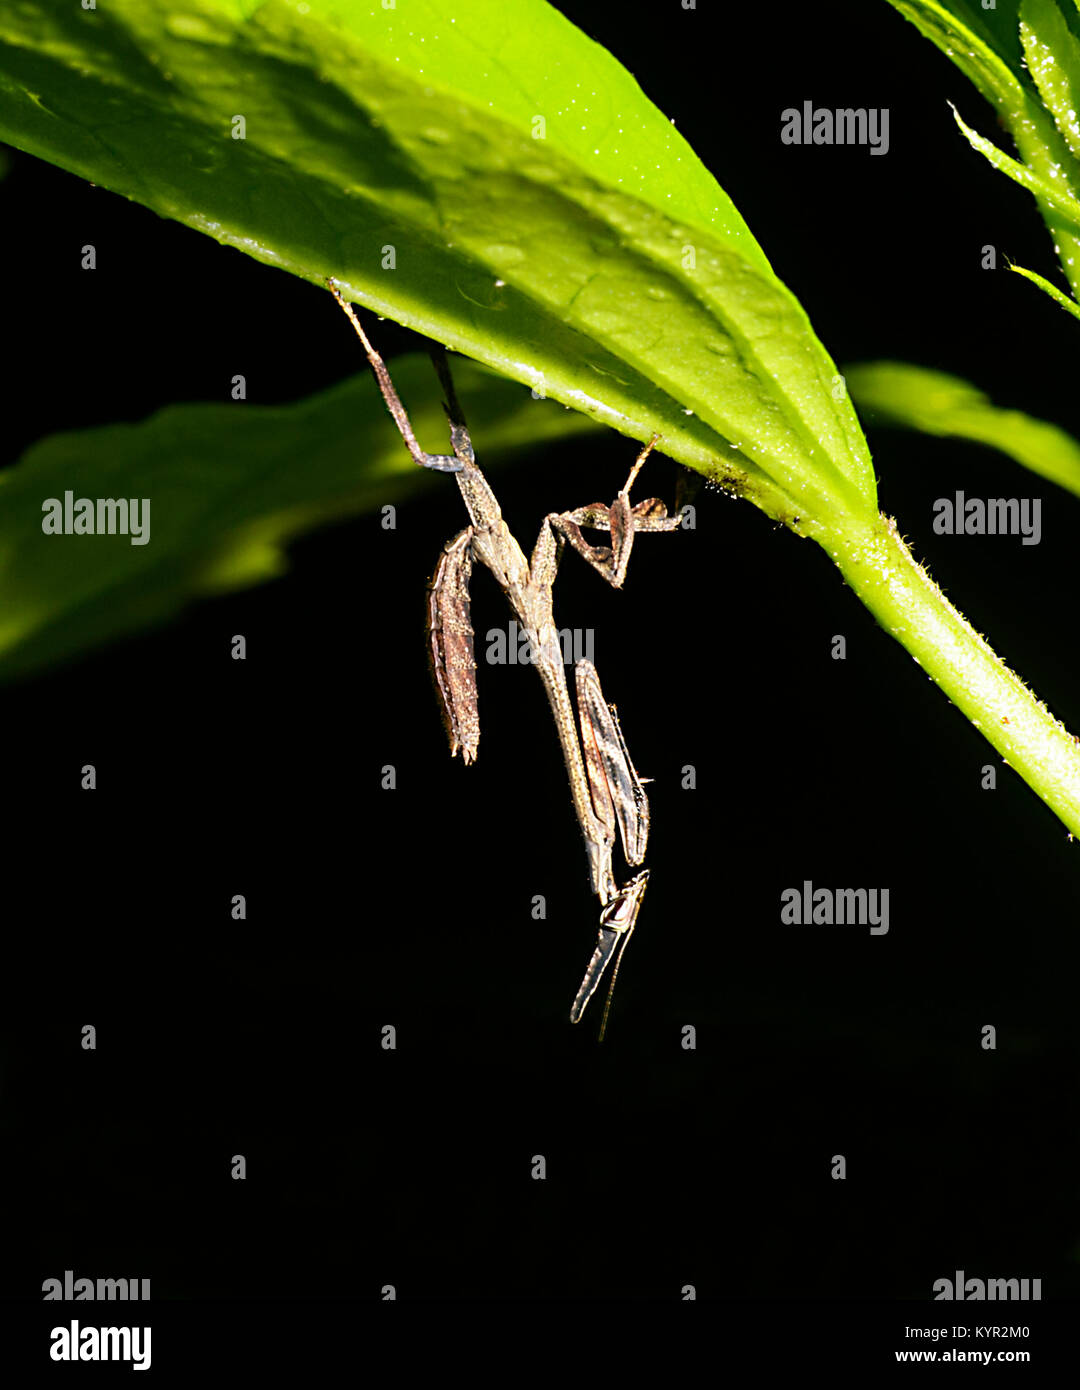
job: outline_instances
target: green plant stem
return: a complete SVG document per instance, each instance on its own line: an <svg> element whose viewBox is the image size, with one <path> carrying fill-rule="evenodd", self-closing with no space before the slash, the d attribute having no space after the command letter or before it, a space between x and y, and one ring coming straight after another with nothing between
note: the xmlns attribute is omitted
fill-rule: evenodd
<svg viewBox="0 0 1080 1390"><path fill-rule="evenodd" d="M869 526L855 522L834 531L824 544L847 581L883 627L895 637L1011 766L1060 818L1073 834L1080 835L1080 744L1004 663L948 600L904 544L892 519L882 515Z"/></svg>

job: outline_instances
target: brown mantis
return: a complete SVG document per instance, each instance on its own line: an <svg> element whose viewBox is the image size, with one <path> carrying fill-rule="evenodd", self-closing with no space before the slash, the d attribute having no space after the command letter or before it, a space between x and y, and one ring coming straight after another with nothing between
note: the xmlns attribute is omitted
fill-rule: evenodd
<svg viewBox="0 0 1080 1390"><path fill-rule="evenodd" d="M614 708L606 704L594 666L584 659L575 666L580 743L565 676L561 646L553 615L553 588L562 549L567 542L616 589L622 586L636 532L673 532L681 522L655 497L632 505L628 493L658 437L641 449L626 484L610 506L599 503L545 517L529 561L506 525L497 501L477 463L442 348L433 348L432 357L444 394L454 455L431 455L421 449L383 361L332 279L327 285L359 336L386 404L415 464L455 475L471 523L445 546L428 590L429 653L452 755L461 753L465 765L474 762L480 737L469 589L473 560L485 565L502 588L527 639L551 707L564 758L574 806L587 851L591 886L602 902L598 941L569 1015L577 1023L613 958L614 964L599 1038L604 1036L618 966L641 907L650 871L642 869L620 888L613 875L612 854L617 827L626 862L634 868L643 862L649 830L649 801L628 752ZM582 528L609 532L611 546L593 546L583 537Z"/></svg>

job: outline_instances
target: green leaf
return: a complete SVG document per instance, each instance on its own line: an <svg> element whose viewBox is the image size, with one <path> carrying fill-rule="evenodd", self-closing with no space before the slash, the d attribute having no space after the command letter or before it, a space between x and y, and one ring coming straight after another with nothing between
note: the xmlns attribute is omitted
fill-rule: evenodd
<svg viewBox="0 0 1080 1390"><path fill-rule="evenodd" d="M450 479L413 466L370 376L365 374L315 396L280 408L245 404L172 406L139 423L57 434L33 445L16 465L0 474L0 681L23 675L168 619L193 598L251 586L286 571L285 541L318 525L371 510L437 484L458 490ZM468 363L454 363L455 380L485 466L498 463L513 451L595 429L588 417L534 399L516 386ZM133 545L128 535L44 535L43 502L72 498L150 499L149 542ZM447 429L429 359L421 353L393 360L393 379L409 409L418 437L436 451L447 451Z"/></svg>
<svg viewBox="0 0 1080 1390"><path fill-rule="evenodd" d="M1046 279L1037 273L1014 264L1010 263L1009 269L1019 274L1035 284L1073 316L1080 319L1080 306L1072 299Z"/></svg>
<svg viewBox="0 0 1080 1390"><path fill-rule="evenodd" d="M1080 231L1080 203L1071 194L1062 177L1060 188L1026 166L1008 157L987 139L968 127L954 107L953 112L956 123L974 148L981 153L999 170L1056 210L1067 222L1074 231Z"/></svg>
<svg viewBox="0 0 1080 1390"><path fill-rule="evenodd" d="M1028 68L1043 100L1074 156L1080 156L1080 126L1077 113L1080 100L1080 45L1072 34L1062 13L1053 0L1023 0L1021 7L1020 33Z"/></svg>
<svg viewBox="0 0 1080 1390"><path fill-rule="evenodd" d="M853 398L870 422L911 429L938 436L962 438L997 448L1034 473L1080 496L1080 444L1061 428L1016 410L995 406L985 394L959 377L909 364L884 361L861 364L848 369L846 376Z"/></svg>
<svg viewBox="0 0 1080 1390"><path fill-rule="evenodd" d="M642 440L659 432L665 452L733 488L797 529L818 534L833 514L877 515L870 456L840 378L796 300L778 280L733 205L690 149L619 64L542 0L516 0L511 24L502 0L409 1L393 9L349 0L240 4L235 0L111 0L92 11L50 0L23 0L0 8L0 137L317 284L334 275L348 296Z"/></svg>

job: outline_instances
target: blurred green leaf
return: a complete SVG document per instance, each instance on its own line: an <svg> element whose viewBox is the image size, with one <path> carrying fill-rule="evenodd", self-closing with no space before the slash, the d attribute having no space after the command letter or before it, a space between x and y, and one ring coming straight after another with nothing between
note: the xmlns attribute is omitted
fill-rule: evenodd
<svg viewBox="0 0 1080 1390"><path fill-rule="evenodd" d="M0 137L317 284L332 274L349 296L641 440L659 432L666 453L747 495L770 514L808 531L834 514L877 515L870 456L839 376L795 298L779 281L733 205L693 152L619 64L543 0L515 0L512 23L501 0L417 0L391 8L348 1L110 0L92 11L50 0L20 0L0 9Z"/></svg>
<svg viewBox="0 0 1080 1390"><path fill-rule="evenodd" d="M372 379L366 374L305 400L277 408L247 404L174 406L140 423L56 434L32 446L18 463L0 473L0 681L20 676L163 621L196 597L254 585L286 571L286 540L317 526L402 501L422 487L443 486L452 493L455 516L460 509L455 482L412 465ZM532 398L528 392L469 363L454 363L455 378L484 466L497 464L515 451L596 429L587 417ZM150 499L150 540L135 546L127 535L45 535L42 504L69 491L77 498ZM421 353L393 360L393 374L420 438L434 451L448 451L447 429L430 361Z"/></svg>
<svg viewBox="0 0 1080 1390"><path fill-rule="evenodd" d="M1036 474L1080 496L1080 444L1064 430L1019 411L995 406L985 394L959 377L903 363L882 361L851 366L845 374L854 400L869 423L912 429L933 435L966 439L996 448Z"/></svg>

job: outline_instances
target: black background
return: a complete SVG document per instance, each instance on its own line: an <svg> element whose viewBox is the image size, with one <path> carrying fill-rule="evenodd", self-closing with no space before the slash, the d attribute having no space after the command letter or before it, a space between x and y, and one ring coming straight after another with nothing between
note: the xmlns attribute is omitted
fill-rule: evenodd
<svg viewBox="0 0 1080 1390"><path fill-rule="evenodd" d="M594 1016L572 1029L566 1015L596 932L583 854L540 684L527 667L480 666L482 749L472 770L448 757L424 663L423 586L442 543L464 523L456 487L438 477L388 534L373 516L297 541L286 579L191 609L174 625L4 691L6 935L0 1137L15 1220L3 1276L7 1296L37 1298L48 1275L151 1277L154 1298L320 1296L426 1298L677 1298L686 1283L702 1297L929 1299L933 1280L953 1273L1042 1278L1045 1298L1080 1293L1074 846L1062 826L867 614L820 550L712 489L699 495L697 532L641 540L622 595L568 555L556 591L559 623L596 629L596 663L652 790L651 885L600 1048ZM1007 404L1079 431L1075 323L1020 277L979 268L983 244L1059 279L1035 204L965 145L945 101L993 137L994 117L957 70L884 3L680 8L676 1L639 8L560 7L617 55L717 175L840 366L884 355L957 372ZM224 399L236 371L261 403L295 400L358 371L356 343L327 295L58 170L18 154L0 192L7 251L5 461L47 432L144 417L169 403ZM1074 499L974 445L874 432L881 503L954 601L1070 727L1080 727L1074 651ZM546 511L614 495L636 450L615 433L536 454L494 479L510 524L526 545ZM932 501L959 488L980 496L1043 496L1043 543L933 535ZM891 932L781 926L779 893L802 884L890 888ZM780 111L803 103L890 108L890 151L781 145ZM508 622L502 598L481 572L473 582L477 633ZM647 489L673 499L677 466L650 462ZM386 322L377 339L389 359L418 340ZM82 763L98 766L99 791L78 790ZM96 273L77 268L85 241L99 247ZM232 894L247 894L247 921L230 920ZM979 790L985 763L999 767L998 790ZM248 660L229 659L232 634L247 636ZM397 791L379 789L383 763L397 767ZM79 1049L83 1024L97 1026L97 1051ZM532 895L546 895L547 921L530 920ZM531 1180L532 1155L546 1155L548 1180ZM847 1156L847 1181L830 1178L832 1155ZM980 1049L983 1025L997 1027L997 1051ZM847 637L847 661L830 658L834 633ZM236 1153L247 1156L247 1181L229 1178ZM679 788L685 763L697 768L697 790ZM397 1027L397 1051L379 1047L386 1023Z"/></svg>

